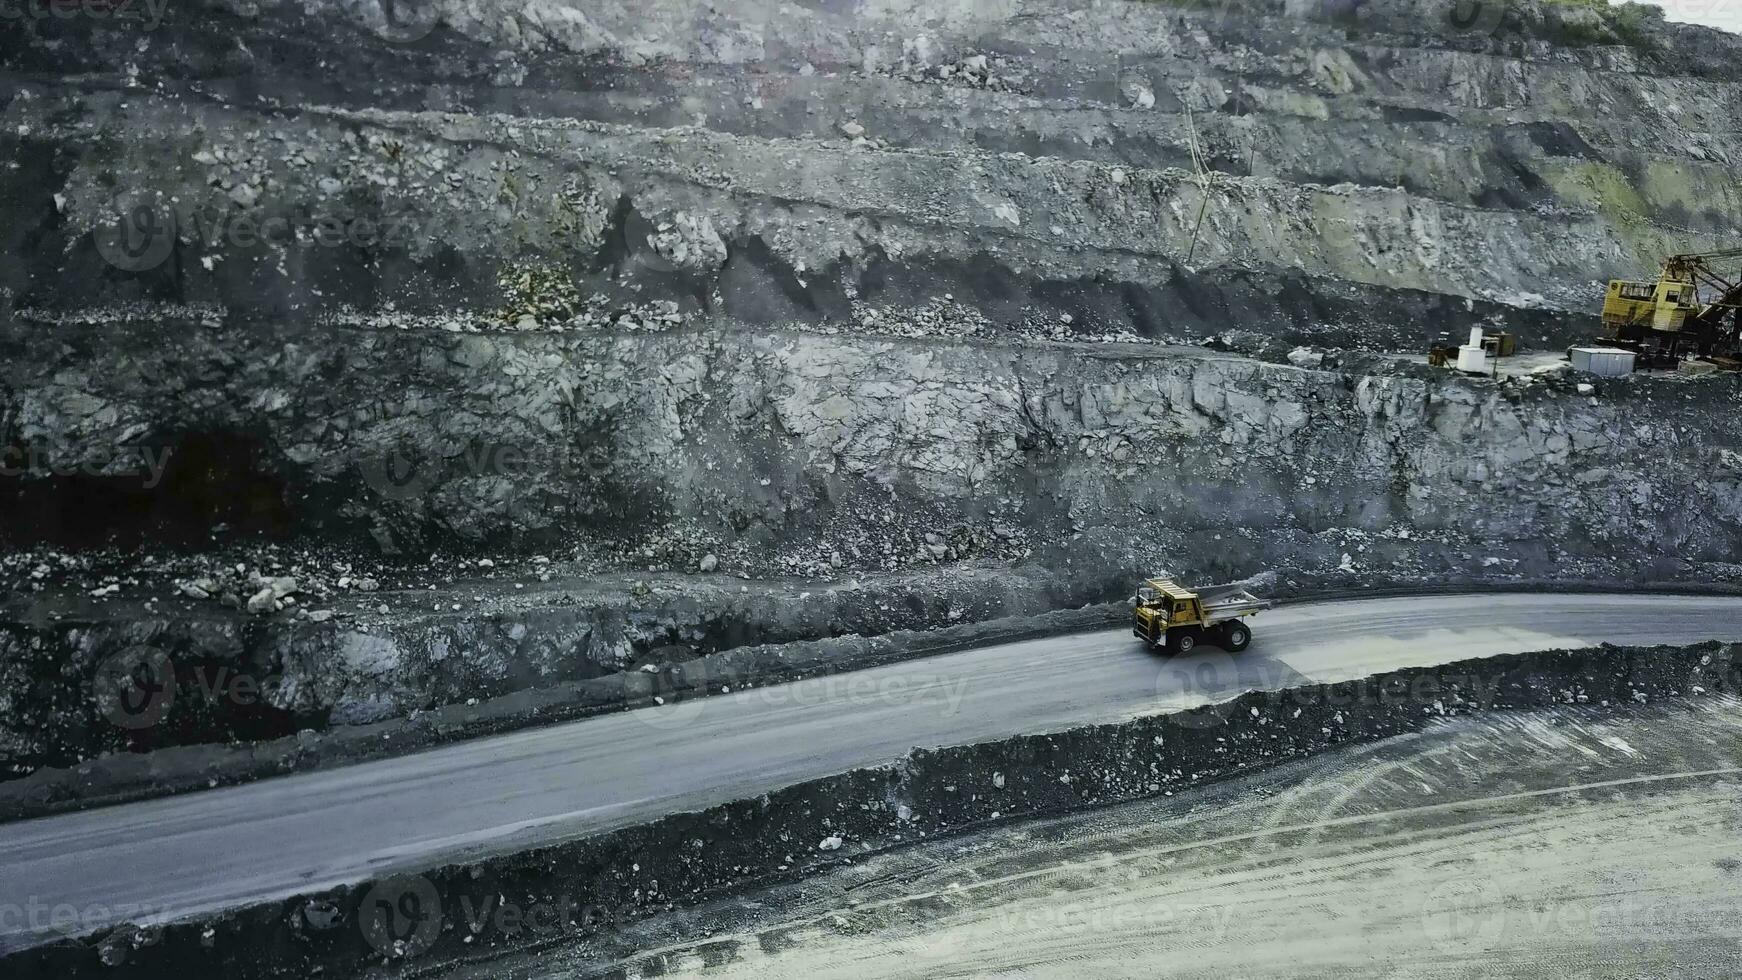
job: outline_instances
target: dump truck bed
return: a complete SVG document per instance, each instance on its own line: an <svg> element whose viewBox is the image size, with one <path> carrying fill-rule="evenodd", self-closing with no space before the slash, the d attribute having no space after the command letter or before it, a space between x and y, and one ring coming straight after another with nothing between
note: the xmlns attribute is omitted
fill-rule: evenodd
<svg viewBox="0 0 1742 980"><path fill-rule="evenodd" d="M1250 595L1243 584L1237 582L1200 588L1194 590L1204 602L1208 603L1216 601L1228 596L1240 594Z"/></svg>
<svg viewBox="0 0 1742 980"><path fill-rule="evenodd" d="M1215 622L1249 614L1272 607L1272 602L1255 596L1238 583L1233 585L1214 586L1198 590L1198 594L1202 602L1206 621Z"/></svg>
<svg viewBox="0 0 1742 980"><path fill-rule="evenodd" d="M1196 598L1200 602L1205 625L1253 613L1273 607L1272 601L1258 598L1249 591L1244 583L1237 582L1191 589L1180 585L1170 577L1160 576L1145 582L1145 586L1176 599Z"/></svg>

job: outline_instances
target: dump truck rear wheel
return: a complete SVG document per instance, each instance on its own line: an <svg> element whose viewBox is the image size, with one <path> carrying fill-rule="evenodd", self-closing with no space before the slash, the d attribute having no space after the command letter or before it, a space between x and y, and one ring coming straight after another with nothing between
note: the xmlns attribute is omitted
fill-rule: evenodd
<svg viewBox="0 0 1742 980"><path fill-rule="evenodd" d="M1170 653L1180 656L1189 654L1195 647L1197 643L1197 638L1194 631L1189 629L1179 629L1169 631L1167 642Z"/></svg>
<svg viewBox="0 0 1742 980"><path fill-rule="evenodd" d="M1223 627L1222 634L1222 647L1231 652L1238 652L1244 650L1249 644L1251 640L1251 633L1249 627L1237 620Z"/></svg>

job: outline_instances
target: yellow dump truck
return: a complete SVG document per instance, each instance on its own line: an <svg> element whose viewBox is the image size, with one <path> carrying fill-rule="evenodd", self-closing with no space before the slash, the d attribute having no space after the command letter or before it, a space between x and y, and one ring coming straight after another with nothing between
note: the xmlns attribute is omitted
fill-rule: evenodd
<svg viewBox="0 0 1742 980"><path fill-rule="evenodd" d="M1245 649L1251 641L1251 631L1244 618L1271 607L1271 601L1255 597L1240 583L1206 587L1194 591L1179 584L1171 577L1162 576L1146 580L1137 592L1134 616L1134 634L1152 648L1163 648L1176 655L1188 654L1200 643L1211 643L1234 653Z"/></svg>

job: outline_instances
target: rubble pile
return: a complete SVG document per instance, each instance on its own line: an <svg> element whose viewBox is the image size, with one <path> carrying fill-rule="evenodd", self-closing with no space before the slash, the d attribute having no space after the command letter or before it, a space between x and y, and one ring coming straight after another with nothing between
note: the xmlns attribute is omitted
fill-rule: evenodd
<svg viewBox="0 0 1742 980"><path fill-rule="evenodd" d="M879 65L874 68L875 73L911 82L961 86L973 89L1024 94L1032 90L1031 81L1012 58L994 54L972 53L944 61L937 51L937 42L927 36L921 36L905 45L902 62L891 65Z"/></svg>

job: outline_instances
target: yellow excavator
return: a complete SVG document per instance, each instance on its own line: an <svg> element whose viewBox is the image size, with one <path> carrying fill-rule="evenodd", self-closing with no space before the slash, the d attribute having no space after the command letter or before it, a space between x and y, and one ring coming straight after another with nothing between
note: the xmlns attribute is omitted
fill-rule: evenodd
<svg viewBox="0 0 1742 980"><path fill-rule="evenodd" d="M1737 269L1742 270L1742 247L1711 252L1674 255L1665 260L1661 274L1656 281L1611 280L1603 306L1604 343L1635 351L1640 367L1674 367L1684 358L1700 357L1733 369L1742 368L1742 271L1730 277L1726 260L1737 260Z"/></svg>

